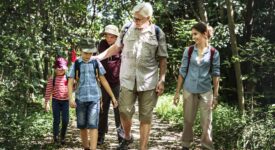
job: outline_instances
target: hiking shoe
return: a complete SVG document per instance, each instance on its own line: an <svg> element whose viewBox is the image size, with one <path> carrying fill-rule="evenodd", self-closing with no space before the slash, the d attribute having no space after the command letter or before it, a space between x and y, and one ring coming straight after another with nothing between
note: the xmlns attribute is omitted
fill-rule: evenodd
<svg viewBox="0 0 275 150"><path fill-rule="evenodd" d="M131 136L131 139L127 140L126 139L122 139L122 141L117 148L117 150L128 150L128 145L132 143L133 143L133 136Z"/></svg>
<svg viewBox="0 0 275 150"><path fill-rule="evenodd" d="M104 138L102 137L98 137L97 145L103 145L104 143Z"/></svg>
<svg viewBox="0 0 275 150"><path fill-rule="evenodd" d="M65 145L65 139L61 139L61 145Z"/></svg>

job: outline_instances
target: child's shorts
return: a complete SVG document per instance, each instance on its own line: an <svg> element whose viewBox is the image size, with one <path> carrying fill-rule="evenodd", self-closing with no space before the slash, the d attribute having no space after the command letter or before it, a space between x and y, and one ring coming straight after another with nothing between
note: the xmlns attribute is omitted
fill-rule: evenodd
<svg viewBox="0 0 275 150"><path fill-rule="evenodd" d="M99 118L100 106L100 101L96 102L93 101L89 102L80 102L80 101L76 99L76 110L77 124L77 128L82 129L97 129L98 127Z"/></svg>

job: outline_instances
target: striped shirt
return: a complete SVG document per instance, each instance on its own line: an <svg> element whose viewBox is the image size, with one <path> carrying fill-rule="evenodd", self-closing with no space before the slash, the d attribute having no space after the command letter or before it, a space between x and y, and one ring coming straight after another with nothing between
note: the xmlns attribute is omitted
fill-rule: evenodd
<svg viewBox="0 0 275 150"><path fill-rule="evenodd" d="M106 72L100 61L96 60L90 60L90 61L86 63L81 59L83 58L78 58L80 59L75 61L79 61L80 65L80 74L78 86L77 86L75 94L76 94L76 99L77 99L81 102L88 102L92 101L97 102L100 100L101 94L101 90L99 86L98 85L96 78L94 65L93 65L92 61L97 61L99 69L99 75L104 75ZM75 78L75 64L77 63L74 63L71 67L69 72L68 75L69 78Z"/></svg>
<svg viewBox="0 0 275 150"><path fill-rule="evenodd" d="M53 79L51 76L48 80L46 88L45 98L45 102L47 102L49 101L51 97L60 100L68 100L68 92L67 79L66 75L62 75L64 76L56 76L55 79L55 85L53 88Z"/></svg>

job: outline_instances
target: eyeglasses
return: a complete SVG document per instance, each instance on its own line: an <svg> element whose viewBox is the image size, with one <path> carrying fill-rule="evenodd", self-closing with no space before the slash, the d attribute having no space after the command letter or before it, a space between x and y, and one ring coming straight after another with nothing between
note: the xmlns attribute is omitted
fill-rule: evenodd
<svg viewBox="0 0 275 150"><path fill-rule="evenodd" d="M139 22L147 18L141 18L133 17L133 19L135 22Z"/></svg>

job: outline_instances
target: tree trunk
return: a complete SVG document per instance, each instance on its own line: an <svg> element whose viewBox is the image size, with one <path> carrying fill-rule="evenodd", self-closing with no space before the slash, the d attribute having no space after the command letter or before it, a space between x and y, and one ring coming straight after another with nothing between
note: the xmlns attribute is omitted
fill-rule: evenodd
<svg viewBox="0 0 275 150"><path fill-rule="evenodd" d="M234 18L233 14L234 12L232 8L232 0L226 0L227 9L228 19L229 26L230 38L231 43L232 51L233 56L232 57L234 61L235 74L236 78L237 86L237 92L238 96L239 108L242 114L244 113L244 94L242 78L241 69L240 63L238 57L239 57L238 53L238 49L237 44L235 32L234 33L235 27L234 22Z"/></svg>
<svg viewBox="0 0 275 150"><path fill-rule="evenodd" d="M204 4L204 0L197 0L198 10L201 21L202 21L206 23L208 23L208 19L206 10Z"/></svg>
<svg viewBox="0 0 275 150"><path fill-rule="evenodd" d="M252 13L253 15L254 4L254 0L247 0L246 16L245 17L245 29L244 27L245 32L244 30L245 36L245 42L246 42L250 41L252 32L253 17Z"/></svg>

